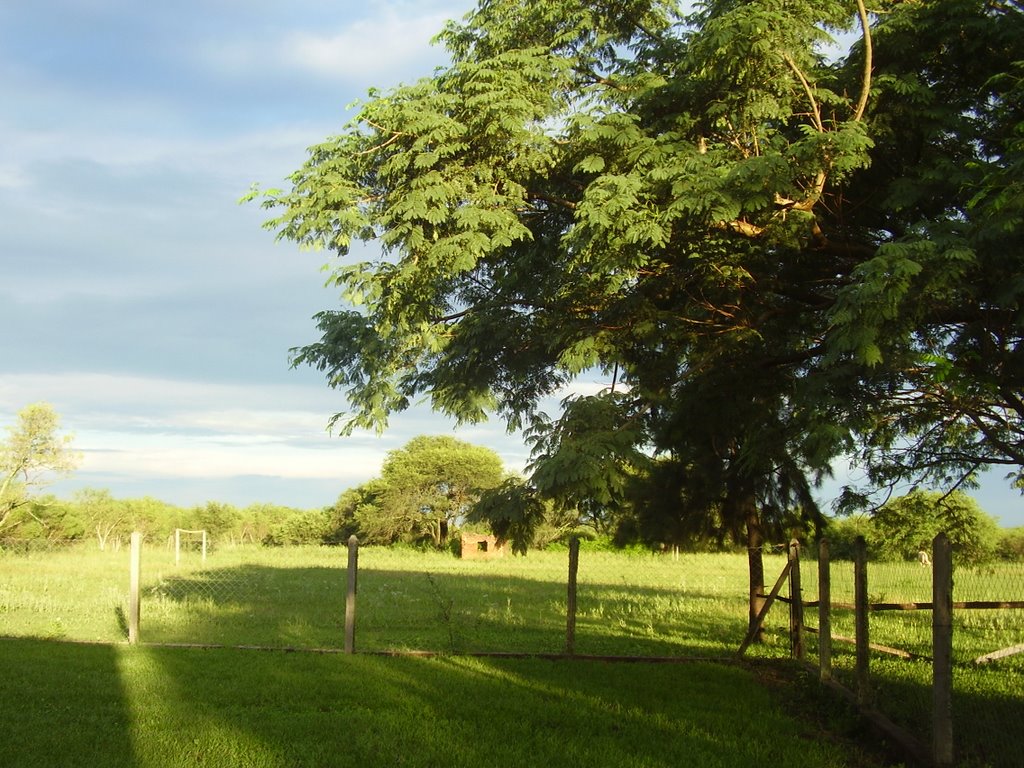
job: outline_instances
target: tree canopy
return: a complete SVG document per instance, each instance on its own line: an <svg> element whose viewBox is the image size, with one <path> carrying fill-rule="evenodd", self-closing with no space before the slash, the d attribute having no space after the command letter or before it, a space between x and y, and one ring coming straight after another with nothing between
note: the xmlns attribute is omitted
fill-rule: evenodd
<svg viewBox="0 0 1024 768"><path fill-rule="evenodd" d="M340 532L357 533L365 542L379 544L427 541L438 547L446 546L451 528L463 520L484 491L498 486L506 475L501 459L493 450L447 436L417 436L401 448L389 452L383 464L380 476L358 487L344 492L333 509L334 525Z"/></svg>
<svg viewBox="0 0 1024 768"><path fill-rule="evenodd" d="M601 405L609 410L579 462L641 454L659 457L658 474L678 504L681 532L698 517L745 538L751 553L751 595L763 589L759 547L767 530L822 522L811 492L839 455L855 454L877 483L911 475L956 481L993 462L1020 467L1022 352L1021 168L1024 11L1014 0L884 0L869 12L862 0L708 0L689 13L670 0L551 0L481 0L476 9L440 32L452 62L427 79L370 96L340 134L313 148L287 189L266 197L278 236L339 255L331 269L346 305L317 315L322 339L296 350L294 362L318 367L348 398L347 427L384 427L389 415L424 397L436 409L470 423L497 411L510 427L540 429L541 456L565 464L565 438L581 439L569 421L590 404L569 402L562 418L545 422L538 405L587 370L604 370L616 387ZM618 494L621 478L610 469L590 490L559 480L541 460L533 477L592 505ZM607 423L621 431L608 441Z"/></svg>
<svg viewBox="0 0 1024 768"><path fill-rule="evenodd" d="M15 424L7 428L8 436L0 445L0 532L23 522L18 513L24 510L31 519L31 503L36 492L52 478L71 471L78 465L79 455L71 450L72 435L59 434L60 417L50 404L41 402L26 406L18 412Z"/></svg>
<svg viewBox="0 0 1024 768"><path fill-rule="evenodd" d="M945 495L936 492L917 490L885 504L872 515L872 535L868 541L882 558L913 559L921 549L930 553L932 541L939 532L946 533L954 549L954 555L958 562L976 564L993 558L999 537L999 530L996 521L984 512L973 499L958 491Z"/></svg>

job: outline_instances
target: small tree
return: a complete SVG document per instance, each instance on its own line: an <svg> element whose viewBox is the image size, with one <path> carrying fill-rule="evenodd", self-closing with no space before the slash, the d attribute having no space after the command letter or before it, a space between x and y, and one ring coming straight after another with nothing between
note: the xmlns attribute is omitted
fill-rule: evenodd
<svg viewBox="0 0 1024 768"><path fill-rule="evenodd" d="M0 444L0 532L13 529L21 521L16 514L19 510L28 510L29 503L38 489L46 486L53 476L70 473L78 464L81 457L71 450L72 435L58 435L59 416L50 404L39 402L27 406L17 413L16 424L7 428L8 438Z"/></svg>
<svg viewBox="0 0 1024 768"><path fill-rule="evenodd" d="M75 493L72 499L88 531L95 535L99 549L104 552L110 543L117 540L118 535L128 532L127 527L129 509L126 503L116 500L107 489L86 488Z"/></svg>
<svg viewBox="0 0 1024 768"><path fill-rule="evenodd" d="M233 505L219 502L209 501L204 505L193 508L190 515L193 527L206 530L211 538L218 539L229 538L232 531L238 525L241 516L238 509Z"/></svg>
<svg viewBox="0 0 1024 768"><path fill-rule="evenodd" d="M1024 527L1018 527L1010 529L1002 530L997 545L997 555L1000 559L1010 561L1024 561Z"/></svg>
<svg viewBox="0 0 1024 768"><path fill-rule="evenodd" d="M373 521L378 512L379 499L384 487L380 478L375 478L367 482L342 492L335 503L327 509L329 520L328 532L325 538L326 543L342 544L353 535L358 535L367 543L377 543L366 538L366 532L361 524L361 520Z"/></svg>

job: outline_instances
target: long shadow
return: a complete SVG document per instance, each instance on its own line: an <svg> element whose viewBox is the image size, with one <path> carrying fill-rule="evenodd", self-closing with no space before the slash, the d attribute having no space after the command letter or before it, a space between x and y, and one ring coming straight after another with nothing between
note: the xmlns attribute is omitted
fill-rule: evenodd
<svg viewBox="0 0 1024 768"><path fill-rule="evenodd" d="M953 673L953 739L958 764L996 768L1016 768L1021 765L1020 742L1020 723L1024 721L1024 659L1003 661L980 667L969 664L956 664ZM932 667L931 662L872 657L870 668L871 705L914 735L923 745L931 744L932 690ZM852 690L854 686L852 651L844 650L842 659L837 661L836 678Z"/></svg>
<svg viewBox="0 0 1024 768"><path fill-rule="evenodd" d="M777 712L752 677L741 670L706 664L634 666L573 661L553 662L536 659L403 658L151 647L141 649L162 672L163 681L153 714L164 729L181 726L192 732L181 744L180 765L195 759L205 765L356 766L491 766L604 766L755 765L784 764L796 750L807 765L837 766L846 764L826 757L831 746L818 743L795 722ZM238 742L246 744L246 762L240 762Z"/></svg>
<svg viewBox="0 0 1024 768"><path fill-rule="evenodd" d="M356 619L356 641L358 651L416 650L449 653L559 653L566 649L566 588L564 584L516 576L362 568L359 572ZM319 567L272 567L248 564L167 577L147 587L142 599L142 642L265 646L338 649L344 644L345 574L342 569ZM724 605L721 596L656 587L590 582L580 587L576 620L575 651L580 654L636 656L722 656L734 651L742 639L745 623L743 603Z"/></svg>
<svg viewBox="0 0 1024 768"><path fill-rule="evenodd" d="M0 765L15 767L46 766L132 768L138 765L132 738L133 719L120 674L117 654L125 650L112 645L80 644L25 638L0 638L0 710L3 714L3 731L0 737Z"/></svg>

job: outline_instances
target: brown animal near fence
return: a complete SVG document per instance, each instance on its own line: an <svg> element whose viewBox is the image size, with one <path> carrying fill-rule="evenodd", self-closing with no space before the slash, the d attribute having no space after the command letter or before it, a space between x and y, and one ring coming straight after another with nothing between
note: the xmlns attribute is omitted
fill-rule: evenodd
<svg viewBox="0 0 1024 768"><path fill-rule="evenodd" d="M505 546L503 542L499 543L493 535L461 533L461 559L471 559L484 560L505 557Z"/></svg>

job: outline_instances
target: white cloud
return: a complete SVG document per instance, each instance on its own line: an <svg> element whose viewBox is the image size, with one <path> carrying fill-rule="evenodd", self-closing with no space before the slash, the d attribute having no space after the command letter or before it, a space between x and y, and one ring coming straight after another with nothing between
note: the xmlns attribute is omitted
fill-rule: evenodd
<svg viewBox="0 0 1024 768"><path fill-rule="evenodd" d="M385 15L353 22L337 33L326 35L303 31L290 33L280 44L279 55L285 65L320 76L351 81L360 81L365 79L384 80L414 69L417 63L427 58L442 59L440 51L430 49L429 42L442 28L449 16L445 14L432 14L421 16L402 15L390 9Z"/></svg>
<svg viewBox="0 0 1024 768"><path fill-rule="evenodd" d="M357 452L338 443L330 450L284 444L270 435L259 441L243 436L192 437L176 434L156 434L132 435L121 432L90 432L85 437L89 444L83 451L82 471L97 474L158 478L165 477L186 480L197 478L224 478L240 476L268 476L293 479L338 478L340 482L360 483L379 471L385 452L380 448L361 447Z"/></svg>
<svg viewBox="0 0 1024 768"><path fill-rule="evenodd" d="M377 476L387 452L404 444L415 435L453 432L450 422L420 408L396 416L385 436L359 430L349 437L331 436L325 428L329 414L341 403L339 395L320 384L245 386L111 374L70 372L59 374L12 374L0 379L0 427L13 423L15 412L26 404L40 400L51 402L62 418L62 428L75 434L74 448L83 454L83 462L71 484L61 483L66 488L100 484L119 496L118 483L181 481L180 493L187 493L189 484L204 480L258 477L311 482L325 479L335 483L334 493ZM507 435L497 422L458 430L457 437L496 449L510 470L519 471L526 460L520 439ZM180 497L165 499L179 504Z"/></svg>
<svg viewBox="0 0 1024 768"><path fill-rule="evenodd" d="M27 176L21 168L10 164L0 165L0 189L20 190L25 188L29 185L29 180Z"/></svg>
<svg viewBox="0 0 1024 768"><path fill-rule="evenodd" d="M382 86L431 74L432 68L447 59L443 48L431 45L432 38L441 31L447 20L461 15L463 9L443 8L437 9L407 8L392 5L381 9L375 4L373 15L358 19L349 18L334 24L336 31L294 27L283 31L276 39L239 38L210 40L198 48L196 64L199 68L231 80L248 80L256 76L278 78L291 72L333 83L355 84L362 88L372 84Z"/></svg>

